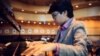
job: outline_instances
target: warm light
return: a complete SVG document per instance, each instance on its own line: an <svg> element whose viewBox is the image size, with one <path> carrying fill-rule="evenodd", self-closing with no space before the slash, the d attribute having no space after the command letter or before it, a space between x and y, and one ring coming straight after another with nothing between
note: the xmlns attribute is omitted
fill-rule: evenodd
<svg viewBox="0 0 100 56"><path fill-rule="evenodd" d="M23 21L22 19L21 23L25 22Z"/></svg>
<svg viewBox="0 0 100 56"><path fill-rule="evenodd" d="M34 12L37 13L37 11Z"/></svg>
<svg viewBox="0 0 100 56"><path fill-rule="evenodd" d="M42 24L40 21L39 24Z"/></svg>
<svg viewBox="0 0 100 56"><path fill-rule="evenodd" d="M36 24L36 22L32 22L35 24Z"/></svg>
<svg viewBox="0 0 100 56"><path fill-rule="evenodd" d="M21 11L23 12L25 10L22 9Z"/></svg>
<svg viewBox="0 0 100 56"><path fill-rule="evenodd" d="M87 4L90 6L93 4L91 3Z"/></svg>
<svg viewBox="0 0 100 56"><path fill-rule="evenodd" d="M80 6L77 5L74 7L78 8Z"/></svg>
<svg viewBox="0 0 100 56"><path fill-rule="evenodd" d="M47 24L50 25L50 23Z"/></svg>
<svg viewBox="0 0 100 56"><path fill-rule="evenodd" d="M30 21L27 22L30 23Z"/></svg>

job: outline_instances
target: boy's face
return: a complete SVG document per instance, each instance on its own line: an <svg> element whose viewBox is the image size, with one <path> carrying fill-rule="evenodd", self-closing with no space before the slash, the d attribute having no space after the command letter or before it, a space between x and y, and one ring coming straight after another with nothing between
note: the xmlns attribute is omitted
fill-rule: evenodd
<svg viewBox="0 0 100 56"><path fill-rule="evenodd" d="M60 25L64 23L66 20L67 19L66 16L67 13L65 12L59 13L61 12L56 11L52 13L52 16L55 22Z"/></svg>

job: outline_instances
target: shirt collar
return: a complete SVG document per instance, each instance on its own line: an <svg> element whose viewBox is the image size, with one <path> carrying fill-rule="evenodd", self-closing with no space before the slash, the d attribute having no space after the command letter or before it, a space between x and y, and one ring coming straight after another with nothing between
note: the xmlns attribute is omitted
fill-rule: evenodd
<svg viewBox="0 0 100 56"><path fill-rule="evenodd" d="M67 21L61 26L61 30L63 30L67 29L70 25L72 21L71 17L70 19L67 20L69 21Z"/></svg>

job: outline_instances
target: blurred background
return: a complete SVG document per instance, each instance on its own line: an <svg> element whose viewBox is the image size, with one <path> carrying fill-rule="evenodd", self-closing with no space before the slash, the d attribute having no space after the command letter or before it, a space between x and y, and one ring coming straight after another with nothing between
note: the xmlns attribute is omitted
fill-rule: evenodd
<svg viewBox="0 0 100 56"><path fill-rule="evenodd" d="M47 13L49 12L48 11L52 2L56 0L1 0L0 3L0 54L3 56L5 52L8 56L12 56L13 50L14 52L16 48L16 44L18 46L19 43L22 44L19 49L19 50L16 51L19 51L20 49L20 53L21 52L26 48L25 45L24 41L40 41L42 37L43 38L47 39L47 41L52 42L55 37L56 34L59 27L60 26L56 24L53 20L51 15ZM74 15L76 20L84 23L88 37L91 41L92 39L93 45L95 48L93 49L94 53L95 53L97 49L100 48L100 0L71 0L74 8ZM13 48L11 49L9 51L9 48ZM17 53L18 55L16 56L19 56L19 53ZM11 53L8 52L10 51ZM99 47L97 48L95 47ZM11 44L13 45L10 45Z"/></svg>

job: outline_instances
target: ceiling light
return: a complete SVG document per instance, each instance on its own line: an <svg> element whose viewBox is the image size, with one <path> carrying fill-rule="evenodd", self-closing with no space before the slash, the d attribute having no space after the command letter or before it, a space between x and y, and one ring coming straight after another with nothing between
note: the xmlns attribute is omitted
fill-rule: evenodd
<svg viewBox="0 0 100 56"><path fill-rule="evenodd" d="M42 24L40 21L39 24Z"/></svg>
<svg viewBox="0 0 100 56"><path fill-rule="evenodd" d="M74 7L78 8L80 6L77 5Z"/></svg>
<svg viewBox="0 0 100 56"><path fill-rule="evenodd" d="M21 23L25 22L23 21L22 19Z"/></svg>
<svg viewBox="0 0 100 56"><path fill-rule="evenodd" d="M35 24L36 24L36 22L32 22Z"/></svg>
<svg viewBox="0 0 100 56"><path fill-rule="evenodd" d="M93 4L91 3L87 4L90 6Z"/></svg>
<svg viewBox="0 0 100 56"><path fill-rule="evenodd" d="M30 21L27 22L30 23Z"/></svg>
<svg viewBox="0 0 100 56"><path fill-rule="evenodd" d="M23 12L25 10L22 9L21 11Z"/></svg>
<svg viewBox="0 0 100 56"><path fill-rule="evenodd" d="M47 24L50 25L50 23Z"/></svg>
<svg viewBox="0 0 100 56"><path fill-rule="evenodd" d="M37 11L34 12L37 13Z"/></svg>

